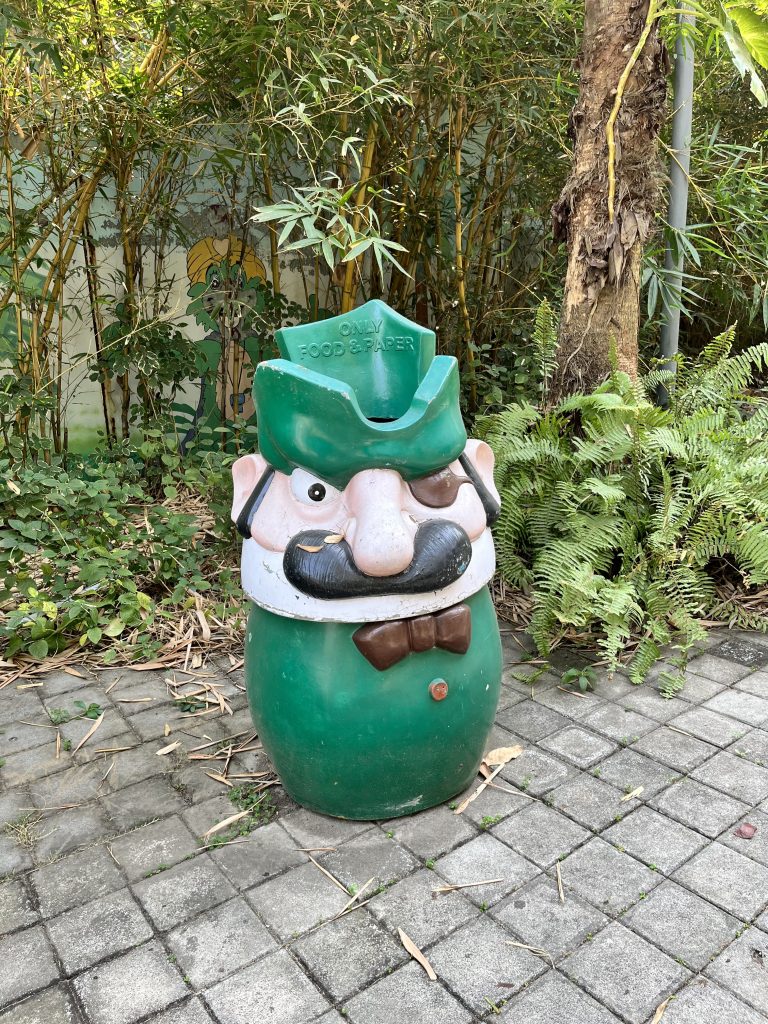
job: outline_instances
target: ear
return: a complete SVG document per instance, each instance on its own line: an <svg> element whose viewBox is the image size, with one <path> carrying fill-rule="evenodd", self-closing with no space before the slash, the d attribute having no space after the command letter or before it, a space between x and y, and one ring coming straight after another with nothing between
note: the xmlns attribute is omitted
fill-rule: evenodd
<svg viewBox="0 0 768 1024"><path fill-rule="evenodd" d="M249 454L238 459L232 466L233 486L233 501L231 515L231 520L235 523L244 505L268 465L265 460L260 454Z"/></svg>
<svg viewBox="0 0 768 1024"><path fill-rule="evenodd" d="M464 453L476 469L483 483L495 500L500 503L500 497L494 481L494 467L495 459L493 451L486 442L476 439L468 439Z"/></svg>

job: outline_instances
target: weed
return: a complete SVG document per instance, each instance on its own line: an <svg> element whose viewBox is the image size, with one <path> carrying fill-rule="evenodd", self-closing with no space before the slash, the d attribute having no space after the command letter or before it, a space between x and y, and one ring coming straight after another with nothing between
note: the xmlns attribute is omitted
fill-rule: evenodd
<svg viewBox="0 0 768 1024"><path fill-rule="evenodd" d="M431 869L429 870L434 870L435 866L435 860L433 859L428 859L425 863L426 868Z"/></svg>
<svg viewBox="0 0 768 1024"><path fill-rule="evenodd" d="M104 711L98 703L92 702L87 705L81 700L77 700L73 702L75 706L80 708L80 713L77 717L84 717L93 720L95 720L99 718Z"/></svg>
<svg viewBox="0 0 768 1024"><path fill-rule="evenodd" d="M205 845L214 848L224 845L232 840L249 834L256 829L266 824L274 818L277 813L277 808L270 793L262 790L256 784L247 784L230 789L228 795L230 800L238 809L249 813L233 824L231 828L223 832L211 836Z"/></svg>
<svg viewBox="0 0 768 1024"><path fill-rule="evenodd" d="M595 671L590 667L572 667L564 672L560 680L564 686L572 690L577 690L583 694L589 691L594 691L594 686L596 679Z"/></svg>
<svg viewBox="0 0 768 1024"><path fill-rule="evenodd" d="M492 816L486 815L481 820L479 824L481 829L487 829L499 823L504 817L501 815Z"/></svg>
<svg viewBox="0 0 768 1024"><path fill-rule="evenodd" d="M40 837L37 828L42 816L37 812L30 812L6 823L5 830L19 845L26 849L33 849Z"/></svg>
<svg viewBox="0 0 768 1024"><path fill-rule="evenodd" d="M65 724L70 721L70 713L64 709L58 708L48 708L48 715L50 720L53 725L57 726Z"/></svg>
<svg viewBox="0 0 768 1024"><path fill-rule="evenodd" d="M144 876L146 878L152 877L168 869L170 865L162 863L154 869L147 872Z"/></svg>

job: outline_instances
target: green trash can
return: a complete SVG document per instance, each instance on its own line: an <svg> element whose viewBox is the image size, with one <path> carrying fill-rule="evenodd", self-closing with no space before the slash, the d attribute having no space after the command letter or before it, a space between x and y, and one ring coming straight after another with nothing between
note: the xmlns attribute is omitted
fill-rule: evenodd
<svg viewBox="0 0 768 1024"><path fill-rule="evenodd" d="M233 519L243 537L242 584L252 604L247 627L245 673L253 722L287 792L300 804L325 814L354 819L383 819L409 814L448 800L468 787L477 772L497 707L501 672L500 637L488 586L495 564L490 526L499 509L491 450L483 442L467 438L459 407L458 367L455 358L435 355L435 335L375 300L345 315L277 332L281 358L258 364L253 391L258 420L259 454L244 455L234 465Z"/></svg>

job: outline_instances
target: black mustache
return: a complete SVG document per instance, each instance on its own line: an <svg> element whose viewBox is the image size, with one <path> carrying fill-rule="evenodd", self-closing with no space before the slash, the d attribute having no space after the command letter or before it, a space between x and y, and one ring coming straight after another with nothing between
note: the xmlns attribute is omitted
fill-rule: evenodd
<svg viewBox="0 0 768 1024"><path fill-rule="evenodd" d="M328 531L316 530L303 531L292 538L285 551L283 565L286 578L298 590L315 598L328 599L415 594L443 589L460 577L468 568L472 555L471 541L462 527L449 520L429 520L418 527L414 541L414 556L408 567L396 575L381 577L368 576L357 568L349 544L343 540L337 543L323 543ZM320 551L306 551L306 547L320 547Z"/></svg>

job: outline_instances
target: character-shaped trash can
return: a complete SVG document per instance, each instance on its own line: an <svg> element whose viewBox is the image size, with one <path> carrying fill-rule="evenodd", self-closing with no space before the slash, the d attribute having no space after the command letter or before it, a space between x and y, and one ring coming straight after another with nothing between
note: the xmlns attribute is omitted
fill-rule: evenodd
<svg viewBox="0 0 768 1024"><path fill-rule="evenodd" d="M500 638L488 586L495 564L490 525L499 510L491 449L479 440L468 440L460 413L458 369L455 358L435 354L435 334L402 317L380 301L371 301L346 315L278 331L281 358L260 363L255 372L254 397L258 420L259 454L246 455L235 462L233 518L243 536L242 584L252 604L248 621L245 672L254 724L287 792L302 805L326 814L355 819L382 819L409 814L445 801L467 788L476 775L497 705L501 670Z"/></svg>

